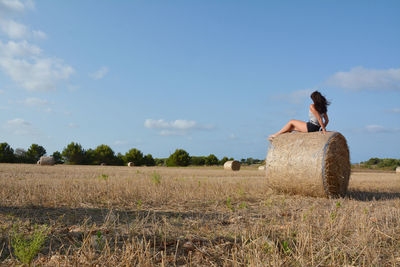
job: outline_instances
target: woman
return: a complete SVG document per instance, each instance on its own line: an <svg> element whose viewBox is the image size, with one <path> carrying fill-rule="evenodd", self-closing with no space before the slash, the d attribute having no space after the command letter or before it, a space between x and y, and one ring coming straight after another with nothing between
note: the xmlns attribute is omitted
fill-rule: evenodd
<svg viewBox="0 0 400 267"><path fill-rule="evenodd" d="M307 123L303 121L295 120L290 120L281 130L276 133L269 136L268 140L272 140L275 137L283 133L295 131L302 132L313 132L322 130L323 134L327 133L326 132L326 127L329 121L327 113L327 106L331 104L326 99L319 91L315 91L311 94L311 98L314 103L310 105L309 112L309 116L310 120Z"/></svg>

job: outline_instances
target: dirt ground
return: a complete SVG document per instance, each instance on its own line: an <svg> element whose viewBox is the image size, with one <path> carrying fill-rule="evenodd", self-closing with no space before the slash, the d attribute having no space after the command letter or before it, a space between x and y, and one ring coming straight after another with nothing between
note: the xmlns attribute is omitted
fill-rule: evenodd
<svg viewBox="0 0 400 267"><path fill-rule="evenodd" d="M325 266L400 266L400 175L390 172L352 172L347 197L333 199L312 197L301 193L295 194L270 188L264 172L251 167L243 168L239 172L225 171L218 167L187 168L86 166L42 166L18 164L0 164L0 260L4 266L20 264L13 250L11 239L17 225L20 232L28 236L34 232L35 225L46 225L48 231L45 243L32 263L43 266L155 266Z"/></svg>

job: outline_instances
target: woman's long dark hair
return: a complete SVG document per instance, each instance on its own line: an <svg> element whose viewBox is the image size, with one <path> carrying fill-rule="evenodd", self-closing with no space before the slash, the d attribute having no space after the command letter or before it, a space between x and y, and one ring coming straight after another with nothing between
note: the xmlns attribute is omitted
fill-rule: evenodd
<svg viewBox="0 0 400 267"><path fill-rule="evenodd" d="M311 95L311 99L313 100L316 110L321 114L323 114L327 112L327 106L330 105L330 102L326 100L326 99L320 92L316 91L314 91Z"/></svg>

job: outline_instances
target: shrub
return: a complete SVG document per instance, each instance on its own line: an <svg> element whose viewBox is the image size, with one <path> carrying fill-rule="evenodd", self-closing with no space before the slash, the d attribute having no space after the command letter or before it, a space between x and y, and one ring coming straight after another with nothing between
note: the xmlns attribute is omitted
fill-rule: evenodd
<svg viewBox="0 0 400 267"><path fill-rule="evenodd" d="M60 152L59 151L55 151L51 156L54 158L55 164L63 164L64 162L62 158L62 156Z"/></svg>
<svg viewBox="0 0 400 267"><path fill-rule="evenodd" d="M87 161L86 159L86 155L85 151L80 144L72 142L66 147L65 147L62 153L62 155L67 162L67 163L72 164L83 164Z"/></svg>
<svg viewBox="0 0 400 267"><path fill-rule="evenodd" d="M214 154L210 154L209 156L205 158L205 164L209 166L212 165L218 165L219 161L217 157Z"/></svg>
<svg viewBox="0 0 400 267"><path fill-rule="evenodd" d="M144 164L147 166L153 166L155 165L155 161L152 156L151 154L146 154L148 155L144 156L143 161L144 159Z"/></svg>
<svg viewBox="0 0 400 267"><path fill-rule="evenodd" d="M167 160L166 163L167 166L188 166L190 162L190 157L189 153L182 149L176 149L176 151L172 154L170 156Z"/></svg>
<svg viewBox="0 0 400 267"><path fill-rule="evenodd" d="M32 261L36 256L42 248L46 239L49 229L45 224L39 227L35 224L34 232L29 235L25 235L22 230L17 226L19 225L14 224L13 229L11 233L11 245L14 251L15 256L17 257L19 261L26 265L30 266Z"/></svg>
<svg viewBox="0 0 400 267"><path fill-rule="evenodd" d="M108 165L112 165L114 164L116 160L114 151L107 145L102 144L102 145L97 146L97 147L93 152L93 163L96 165L100 165L98 164L104 163Z"/></svg>
<svg viewBox="0 0 400 267"><path fill-rule="evenodd" d="M125 155L125 163L132 162L133 162L134 166L139 166L143 165L144 161L143 153L139 150L135 148L131 148Z"/></svg>
<svg viewBox="0 0 400 267"><path fill-rule="evenodd" d="M14 162L14 150L10 147L8 143L4 142L5 143L0 143L0 162L5 163L9 163Z"/></svg>
<svg viewBox="0 0 400 267"><path fill-rule="evenodd" d="M220 165L224 165L228 160L229 162L228 156L227 158L226 156L222 158L219 162Z"/></svg>
<svg viewBox="0 0 400 267"><path fill-rule="evenodd" d="M190 162L191 165L200 166L206 165L205 164L205 157L197 156L192 156Z"/></svg>
<svg viewBox="0 0 400 267"><path fill-rule="evenodd" d="M29 163L36 163L40 158L40 157L45 155L46 153L46 152L45 148L37 144L32 144L29 148L26 153L26 157L27 157Z"/></svg>

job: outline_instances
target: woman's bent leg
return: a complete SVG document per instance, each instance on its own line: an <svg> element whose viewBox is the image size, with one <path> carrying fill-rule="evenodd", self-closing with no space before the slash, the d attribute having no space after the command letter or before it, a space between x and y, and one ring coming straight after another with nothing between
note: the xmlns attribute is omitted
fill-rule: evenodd
<svg viewBox="0 0 400 267"><path fill-rule="evenodd" d="M270 137L275 137L283 133L295 131L304 132L308 132L307 130L307 126L306 122L297 120L290 120L281 130L274 134L269 136Z"/></svg>

